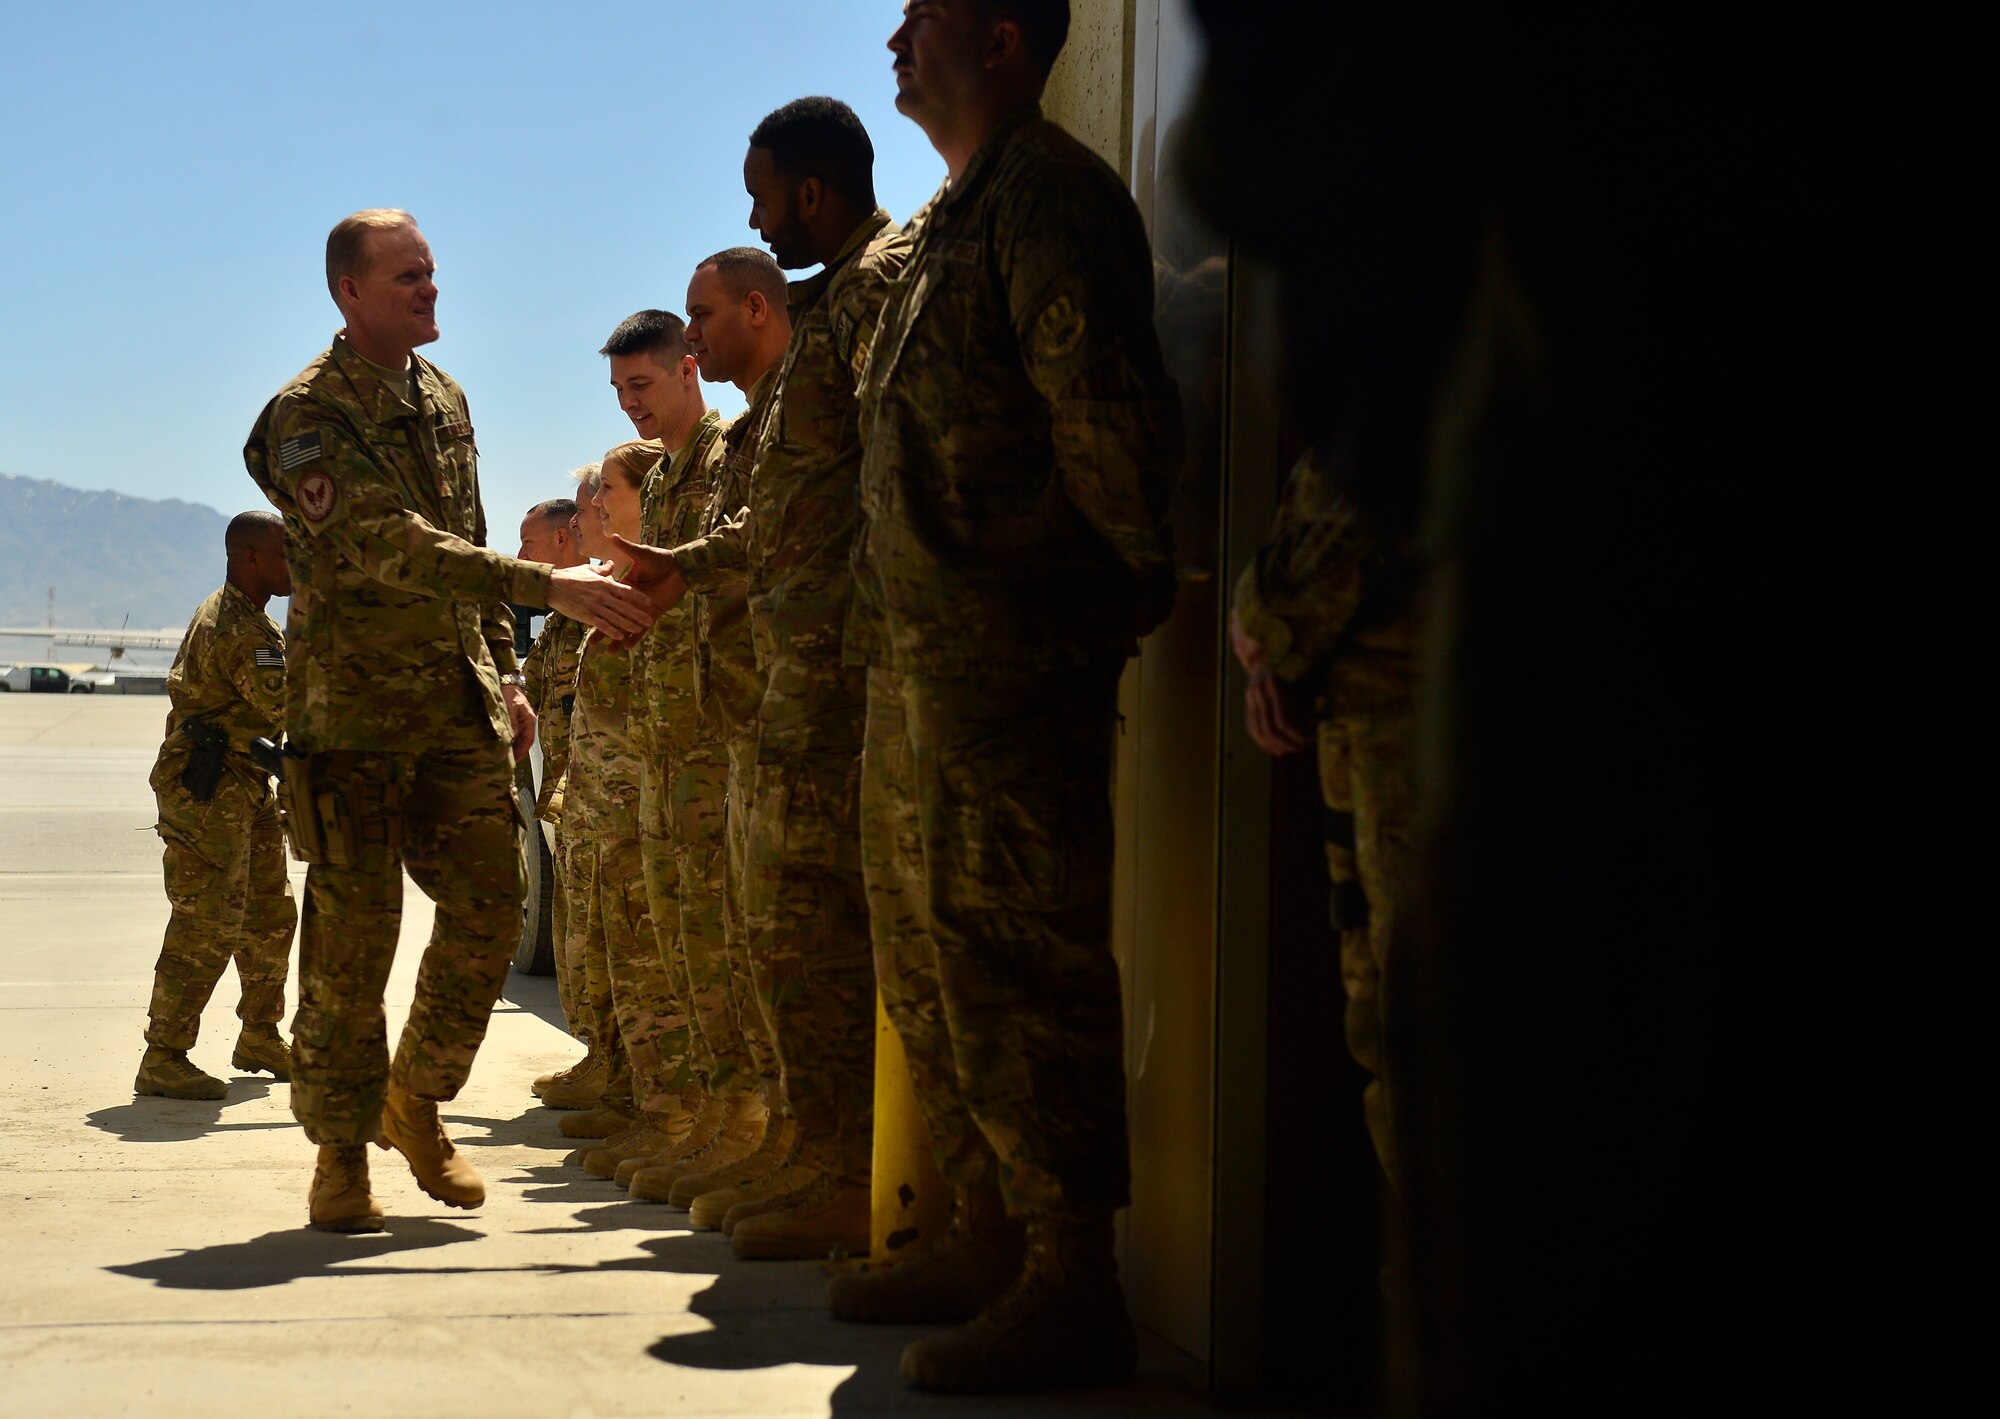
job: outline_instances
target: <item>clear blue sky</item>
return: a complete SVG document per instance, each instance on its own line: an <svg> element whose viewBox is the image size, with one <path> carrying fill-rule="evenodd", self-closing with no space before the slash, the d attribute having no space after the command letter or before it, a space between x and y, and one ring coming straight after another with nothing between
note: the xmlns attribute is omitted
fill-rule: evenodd
<svg viewBox="0 0 2000 1419"><path fill-rule="evenodd" d="M466 387L480 441L482 485L495 543L508 549L521 509L564 488L566 471L633 435L612 397L599 347L619 318L647 305L680 311L693 262L725 245L756 244L740 175L746 135L767 110L804 93L831 93L856 107L876 143L878 196L900 221L932 194L944 172L919 130L895 112L887 39L901 0L689 0L466 3L112 3L87 8L0 0L0 471L141 496L188 498L228 513L264 504L242 469L240 446L264 400L326 344L339 321L322 276L324 234L341 215L364 206L402 206L417 215L439 262L441 340L424 350ZM732 387L706 385L711 404L733 413L742 403Z"/></svg>

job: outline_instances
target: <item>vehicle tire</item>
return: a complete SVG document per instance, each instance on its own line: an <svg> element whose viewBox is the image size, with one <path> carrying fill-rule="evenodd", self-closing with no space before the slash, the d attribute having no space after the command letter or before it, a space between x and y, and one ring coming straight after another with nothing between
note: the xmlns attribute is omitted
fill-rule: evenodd
<svg viewBox="0 0 2000 1419"><path fill-rule="evenodd" d="M528 835L525 856L528 873L522 931L514 960L514 969L523 974L549 977L556 972L551 914L555 888L554 865L546 837L538 824ZM535 798L532 775L528 762L524 760L517 775L524 802L533 805Z"/></svg>
<svg viewBox="0 0 2000 1419"><path fill-rule="evenodd" d="M69 693L76 694L93 694L97 688L94 684L83 682L73 682L69 687Z"/></svg>

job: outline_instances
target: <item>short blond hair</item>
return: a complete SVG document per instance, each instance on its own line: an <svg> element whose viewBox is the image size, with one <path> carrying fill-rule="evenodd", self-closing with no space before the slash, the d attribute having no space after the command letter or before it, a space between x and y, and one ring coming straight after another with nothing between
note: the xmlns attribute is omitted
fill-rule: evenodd
<svg viewBox="0 0 2000 1419"><path fill-rule="evenodd" d="M417 224L410 212L399 209L366 209L349 215L336 224L327 238L325 257L326 277L330 294L338 304L340 279L346 276L357 276L366 270L366 235L372 231L387 231Z"/></svg>
<svg viewBox="0 0 2000 1419"><path fill-rule="evenodd" d="M608 451L601 464L605 477L615 473L627 487L642 488L646 474L661 460L664 445L658 440L633 440Z"/></svg>

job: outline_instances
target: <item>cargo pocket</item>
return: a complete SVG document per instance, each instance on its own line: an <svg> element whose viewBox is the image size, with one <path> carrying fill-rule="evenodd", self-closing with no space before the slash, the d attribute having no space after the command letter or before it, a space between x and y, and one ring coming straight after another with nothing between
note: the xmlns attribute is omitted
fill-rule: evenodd
<svg viewBox="0 0 2000 1419"><path fill-rule="evenodd" d="M1058 778L1024 776L1023 755L990 752L979 761L963 760L944 769L944 787L950 798L948 819L955 837L950 861L931 867L949 874L942 886L945 899L964 909L1046 912L1063 906L1068 884L1063 817L1070 795Z"/></svg>

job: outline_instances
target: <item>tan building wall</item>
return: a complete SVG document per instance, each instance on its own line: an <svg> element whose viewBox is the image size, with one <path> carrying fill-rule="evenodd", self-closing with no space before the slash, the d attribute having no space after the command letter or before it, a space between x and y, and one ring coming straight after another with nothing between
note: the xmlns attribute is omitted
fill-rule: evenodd
<svg viewBox="0 0 2000 1419"><path fill-rule="evenodd" d="M1087 144L1130 181L1135 0L1073 0L1070 37L1051 74L1043 105L1048 116Z"/></svg>

